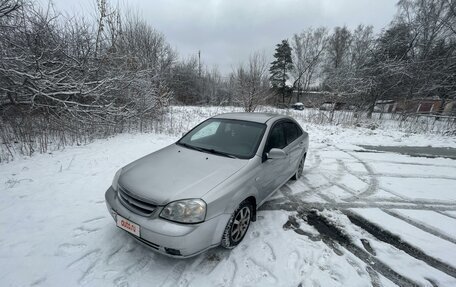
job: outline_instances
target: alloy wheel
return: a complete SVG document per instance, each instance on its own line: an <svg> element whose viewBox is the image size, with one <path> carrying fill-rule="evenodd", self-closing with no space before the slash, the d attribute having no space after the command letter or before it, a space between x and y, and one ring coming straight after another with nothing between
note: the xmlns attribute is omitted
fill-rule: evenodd
<svg viewBox="0 0 456 287"><path fill-rule="evenodd" d="M251 214L250 210L248 206L244 206L243 208L239 210L234 219L231 229L230 236L232 241L237 242L242 239L248 228L250 223Z"/></svg>

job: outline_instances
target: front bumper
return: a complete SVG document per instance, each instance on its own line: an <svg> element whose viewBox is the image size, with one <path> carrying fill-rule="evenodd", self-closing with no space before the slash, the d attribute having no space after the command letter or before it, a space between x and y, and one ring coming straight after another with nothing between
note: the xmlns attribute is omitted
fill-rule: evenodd
<svg viewBox="0 0 456 287"><path fill-rule="evenodd" d="M139 225L140 225L140 237L131 234L135 239L151 248L151 249L168 256L181 258L192 257L206 250L219 245L226 225L230 217L230 214L223 214L210 219L198 224L181 224L162 219L158 215L163 207L158 207L151 216L146 217L135 213L131 211L121 204L118 198L117 192L110 187L106 192L105 197L108 210L115 221L117 214Z"/></svg>

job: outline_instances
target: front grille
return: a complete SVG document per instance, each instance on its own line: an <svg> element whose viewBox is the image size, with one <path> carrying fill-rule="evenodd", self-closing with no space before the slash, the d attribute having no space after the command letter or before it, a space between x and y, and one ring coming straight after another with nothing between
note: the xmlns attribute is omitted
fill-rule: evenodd
<svg viewBox="0 0 456 287"><path fill-rule="evenodd" d="M157 207L157 205L145 201L133 195L128 191L124 188L119 185L118 192L120 202L128 209L138 214L145 216L150 216L154 211Z"/></svg>

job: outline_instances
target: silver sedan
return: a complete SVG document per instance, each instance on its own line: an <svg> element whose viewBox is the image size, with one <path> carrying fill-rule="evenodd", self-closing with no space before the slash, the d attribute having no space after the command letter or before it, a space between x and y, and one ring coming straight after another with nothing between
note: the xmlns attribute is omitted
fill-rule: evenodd
<svg viewBox="0 0 456 287"><path fill-rule="evenodd" d="M117 226L130 234L140 242L165 255L182 258L196 255L206 250L220 245L230 249L239 244L245 236L251 222L256 220L256 210L277 190L289 180L299 178L302 174L309 143L308 135L293 118L274 114L254 113L232 113L219 115L208 119L191 130L175 143L132 162L118 171L105 195L107 207Z"/></svg>

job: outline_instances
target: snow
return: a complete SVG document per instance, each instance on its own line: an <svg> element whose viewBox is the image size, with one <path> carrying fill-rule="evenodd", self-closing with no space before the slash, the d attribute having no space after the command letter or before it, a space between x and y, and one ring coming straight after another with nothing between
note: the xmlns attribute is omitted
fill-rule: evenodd
<svg viewBox="0 0 456 287"><path fill-rule="evenodd" d="M381 226L385 226L389 231L418 248L427 252L434 257L440 259L454 267L456 267L456 252L455 245L443 239L428 233L401 220L388 214L377 208L368 208L364 209L351 209L351 210L372 222Z"/></svg>
<svg viewBox="0 0 456 287"><path fill-rule="evenodd" d="M376 254L376 257L390 266L396 271L414 280L423 286L431 286L431 285L428 279L431 278L434 282L438 282L440 286L454 286L456 283L456 279L442 272L431 267L422 261L418 260L401 250L377 240L373 236L357 226L353 226L345 215L339 212L325 211L324 214L334 222L344 228L345 231L357 246L364 249L361 239L367 240Z"/></svg>
<svg viewBox="0 0 456 287"><path fill-rule="evenodd" d="M456 137L412 134L393 129L346 128L306 123L301 111L286 111L297 118L310 135L310 148L305 167L304 177L297 181L291 181L274 195L259 213L258 220L252 224L242 244L231 251L215 248L194 258L182 260L168 258L145 248L116 227L105 206L104 194L117 170L132 161L176 141L179 135L207 117L221 112L240 111L230 107L172 107L160 133L124 134L106 139L99 139L88 145L69 147L62 151L17 158L13 162L0 164L0 258L2 286L223 286L371 286L397 286L393 275L355 255L349 245L338 244L337 238L322 234L303 218L314 207L350 238L354 248L367 252L361 241L365 238L376 253L375 258L399 274L421 285L456 286L455 274L448 274L435 265L416 258L396 247L380 240L365 230L351 223L344 213L350 210L386 230L401 237L402 240L451 267L456 267L456 208L455 175L456 161L442 158L421 158L391 153L377 153L364 151L358 144L367 144L456 147ZM300 206L299 210L285 210L279 204L292 202ZM299 228L283 228L290 217L296 218Z"/></svg>
<svg viewBox="0 0 456 287"><path fill-rule="evenodd" d="M429 228L435 229L439 232L448 236L456 240L456 221L453 219L441 214L434 211L424 210L415 210L399 209L394 211L418 223L425 225Z"/></svg>
<svg viewBox="0 0 456 287"><path fill-rule="evenodd" d="M449 200L454 200L456 191L454 188L454 180L434 178L420 178L418 174L416 177L409 178L397 177L382 177L380 180L385 188L392 188L398 195L419 200L432 200L442 202L446 202Z"/></svg>

